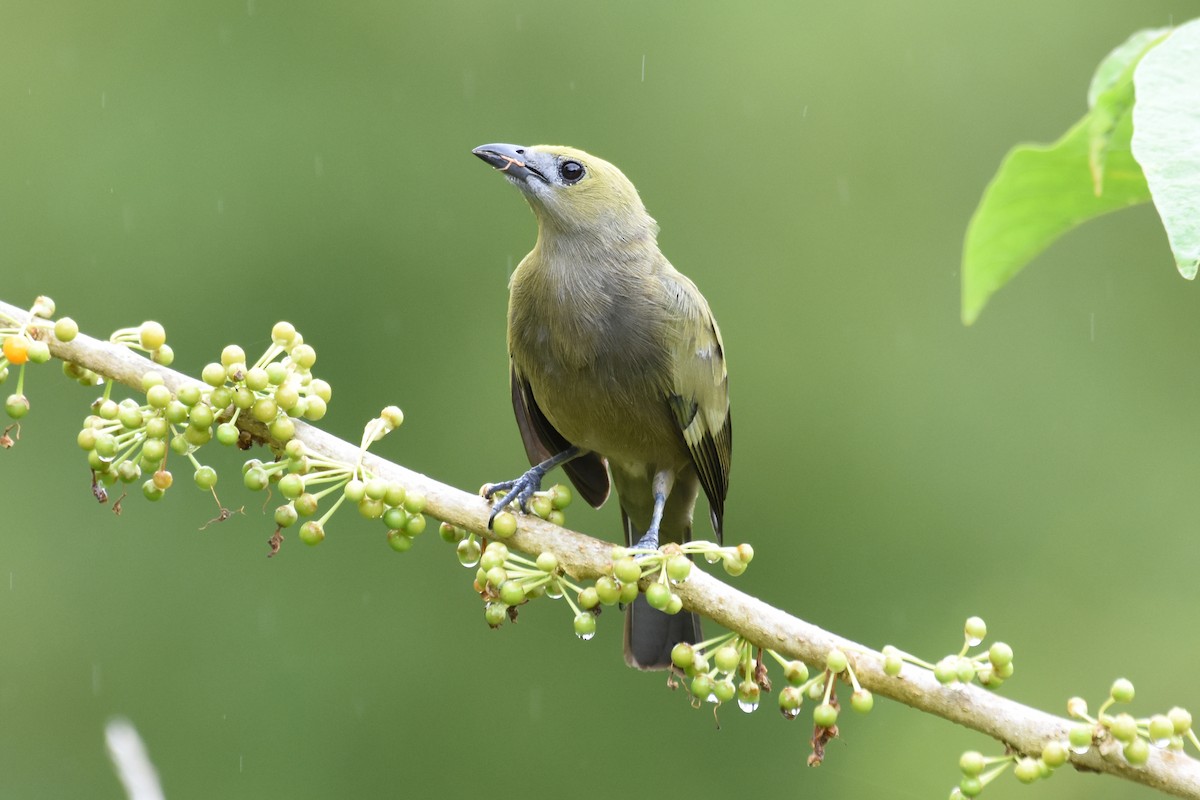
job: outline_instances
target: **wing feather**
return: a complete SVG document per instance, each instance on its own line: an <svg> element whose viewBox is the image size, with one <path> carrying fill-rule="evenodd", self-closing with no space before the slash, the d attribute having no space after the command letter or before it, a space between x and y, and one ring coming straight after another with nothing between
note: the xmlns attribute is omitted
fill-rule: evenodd
<svg viewBox="0 0 1200 800"><path fill-rule="evenodd" d="M513 366L510 373L513 408L530 464L535 465L573 446L552 425L541 410L530 387ZM584 500L594 507L598 508L606 501L610 487L607 465L596 453L590 452L563 465L564 470Z"/></svg>

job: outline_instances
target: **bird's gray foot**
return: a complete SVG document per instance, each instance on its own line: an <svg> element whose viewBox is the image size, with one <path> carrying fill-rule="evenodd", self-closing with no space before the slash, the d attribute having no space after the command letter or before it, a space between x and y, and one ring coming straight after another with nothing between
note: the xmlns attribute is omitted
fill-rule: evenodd
<svg viewBox="0 0 1200 800"><path fill-rule="evenodd" d="M659 536L657 527L653 527L635 543L634 547L639 548L655 550L659 547Z"/></svg>
<svg viewBox="0 0 1200 800"><path fill-rule="evenodd" d="M540 491L541 483L546 471L541 464L533 467L516 479L492 484L487 484L482 488L482 493L485 498L491 500L496 493L505 492L504 496L495 502L488 521L488 528L491 529L495 517L515 500L522 511L529 512L528 503L535 492Z"/></svg>

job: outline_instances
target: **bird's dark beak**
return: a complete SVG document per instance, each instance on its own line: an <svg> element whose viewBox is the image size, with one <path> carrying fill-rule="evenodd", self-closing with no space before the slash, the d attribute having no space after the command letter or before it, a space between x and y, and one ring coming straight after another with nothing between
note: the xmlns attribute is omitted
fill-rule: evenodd
<svg viewBox="0 0 1200 800"><path fill-rule="evenodd" d="M484 145L475 148L472 153L509 177L514 179L532 177L545 182L545 176L526 159L525 147L511 144L496 143Z"/></svg>

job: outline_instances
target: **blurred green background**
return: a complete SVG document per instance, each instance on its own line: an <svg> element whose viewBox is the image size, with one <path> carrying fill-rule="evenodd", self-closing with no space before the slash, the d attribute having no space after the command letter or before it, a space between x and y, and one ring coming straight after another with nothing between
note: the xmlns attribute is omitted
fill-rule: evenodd
<svg viewBox="0 0 1200 800"><path fill-rule="evenodd" d="M1200 332L1200 292L1177 276L1159 223L1149 207L1114 215L1066 237L995 298L974 329L960 326L958 259L966 222L1003 153L1017 140L1053 140L1083 113L1086 85L1097 62L1135 29L1181 22L1197 13L1185 0L805 3L297 2L25 2L0 2L0 283L3 299L25 306L44 292L94 336L152 317L164 323L181 369L196 371L231 341L260 352L276 319L292 320L318 350L317 373L335 386L326 428L352 440L385 403L404 407L407 424L377 447L381 454L468 490L525 467L508 397L504 334L507 274L534 241L534 221L515 191L468 153L481 142L570 143L614 161L632 178L660 225L663 251L704 290L725 332L737 433L726 537L754 543L760 557L737 585L814 622L876 647L889 642L933 658L957 648L963 618L978 613L1018 654L1006 696L1060 712L1074 693L1098 702L1120 674L1136 682L1138 714L1196 705L1196 634L1200 375L1191 345ZM216 506L186 480L158 506L130 497L120 518L93 502L75 432L94 394L40 368L25 383L34 406L17 447L0 456L0 797L122 797L103 750L104 720L125 714L143 734L170 798L370 797L520 793L944 798L964 748L997 748L983 737L881 700L869 718L848 718L822 769L806 768L808 720L785 724L768 702L758 714L695 712L662 678L622 667L618 619L605 617L591 643L573 637L567 608L540 601L501 631L488 630L466 572L432 530L405 556L390 551L379 528L341 513L317 550L289 538L279 558L264 558L272 524L237 480L234 454L208 456L224 472L221 500L247 514L200 532ZM1149 794L1119 781L1065 773L1029 790L1007 777L988 796L1122 798ZM572 527L616 539L617 511L571 508Z"/></svg>

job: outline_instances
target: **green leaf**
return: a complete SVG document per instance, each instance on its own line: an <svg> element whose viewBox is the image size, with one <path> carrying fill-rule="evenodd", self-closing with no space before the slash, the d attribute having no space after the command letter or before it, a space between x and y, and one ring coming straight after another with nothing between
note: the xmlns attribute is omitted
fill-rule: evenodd
<svg viewBox="0 0 1200 800"><path fill-rule="evenodd" d="M1095 72L1088 91L1089 119L1089 163L1095 194L1100 195L1103 191L1104 169L1107 156L1117 124L1128 114L1135 101L1133 74L1144 55L1164 39L1172 29L1145 29L1134 34L1105 58Z"/></svg>
<svg viewBox="0 0 1200 800"><path fill-rule="evenodd" d="M1096 195L1089 164L1091 145L1092 111L1052 145L1019 145L1008 153L986 190L968 226L964 248L962 274L962 319L968 326L976 320L990 296L1015 276L1029 261L1067 231L1094 217L1149 200L1149 191L1141 170L1128 149L1132 130L1131 115L1125 114L1116 124L1108 138L1102 195Z"/></svg>
<svg viewBox="0 0 1200 800"><path fill-rule="evenodd" d="M1133 152L1145 173L1153 200L1164 226L1179 271L1186 279L1193 279L1200 268L1200 19L1181 26L1141 61L1134 74L1137 96L1133 117L1136 128L1133 137Z"/></svg>

